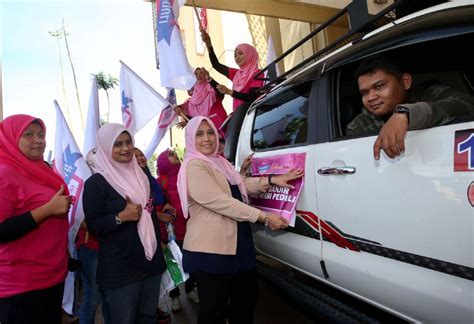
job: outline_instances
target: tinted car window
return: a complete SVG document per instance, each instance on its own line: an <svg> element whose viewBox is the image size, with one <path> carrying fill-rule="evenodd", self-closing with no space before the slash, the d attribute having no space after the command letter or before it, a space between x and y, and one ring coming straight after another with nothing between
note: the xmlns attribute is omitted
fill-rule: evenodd
<svg viewBox="0 0 474 324"><path fill-rule="evenodd" d="M309 86L306 84L287 91L282 95L261 105L257 108L253 131L252 141L254 150L265 149L291 145L295 144L307 142L307 126Z"/></svg>

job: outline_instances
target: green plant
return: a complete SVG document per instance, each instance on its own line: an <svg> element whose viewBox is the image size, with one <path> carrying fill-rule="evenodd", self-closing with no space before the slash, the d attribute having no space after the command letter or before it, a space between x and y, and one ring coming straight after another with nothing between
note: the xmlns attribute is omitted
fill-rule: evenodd
<svg viewBox="0 0 474 324"><path fill-rule="evenodd" d="M185 148L181 148L177 143L173 149L176 153L178 157L181 160L179 161L183 161L185 153Z"/></svg>
<svg viewBox="0 0 474 324"><path fill-rule="evenodd" d="M107 122L109 121L110 111L110 103L108 90L111 89L115 89L115 86L117 86L119 80L109 74L105 75L105 73L101 71L100 72L96 74L91 74L94 75L97 79L98 89L102 89L106 92L108 107L107 118Z"/></svg>
<svg viewBox="0 0 474 324"><path fill-rule="evenodd" d="M147 161L147 165L151 173L154 177L157 177L157 172L156 165L157 155L158 154L154 153L153 154L149 160Z"/></svg>

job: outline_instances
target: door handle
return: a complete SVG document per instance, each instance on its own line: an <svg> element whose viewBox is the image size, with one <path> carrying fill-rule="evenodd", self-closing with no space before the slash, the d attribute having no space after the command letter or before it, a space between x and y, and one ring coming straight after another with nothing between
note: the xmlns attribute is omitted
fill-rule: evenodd
<svg viewBox="0 0 474 324"><path fill-rule="evenodd" d="M318 174L323 175L340 175L353 174L356 172L356 168L355 167L351 167L347 166L349 167L324 167L317 170Z"/></svg>

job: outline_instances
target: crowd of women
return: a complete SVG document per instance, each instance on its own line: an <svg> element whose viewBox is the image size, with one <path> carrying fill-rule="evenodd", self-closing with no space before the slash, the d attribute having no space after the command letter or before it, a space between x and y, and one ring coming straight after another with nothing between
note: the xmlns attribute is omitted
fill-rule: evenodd
<svg viewBox="0 0 474 324"><path fill-rule="evenodd" d="M234 54L239 70L219 64L207 34L203 33L203 39L208 47L212 64L218 71L234 81L232 90L216 83L202 67L195 70L196 81L191 98L177 109L191 117L185 128L186 153L182 163L171 149L161 153L157 160L158 180L152 176L143 153L134 146L133 136L123 125L111 123L101 127L97 135L97 147L86 156L93 174L85 183L83 198L85 218L76 242L78 257L82 264L81 272L83 295L80 313L81 323L94 323L97 309L100 302L105 323L157 323L157 317L167 317L158 307L161 276L166 268L162 247L169 239L167 225L172 224L176 242L182 250L184 270L191 275L184 288L188 298L200 305L197 323L252 323L257 294L256 259L250 223L261 223L271 230L285 229L289 223L277 214L263 212L248 204L248 192L265 192L272 185L291 187L290 181L303 176L302 170L294 170L280 176L252 178L241 174L221 155L224 133L218 129L226 117L222 104L223 94L232 95L235 110L241 101L253 101L260 84L252 79L257 70L257 55L254 48L247 44L238 45ZM0 271L0 324L30 323L61 323L61 304L69 257L67 252L68 210L74 202L62 178L44 160L46 126L40 119L25 115L13 115L0 122ZM173 310L179 310L179 288L170 292ZM241 167L245 171L251 162L250 156Z"/></svg>

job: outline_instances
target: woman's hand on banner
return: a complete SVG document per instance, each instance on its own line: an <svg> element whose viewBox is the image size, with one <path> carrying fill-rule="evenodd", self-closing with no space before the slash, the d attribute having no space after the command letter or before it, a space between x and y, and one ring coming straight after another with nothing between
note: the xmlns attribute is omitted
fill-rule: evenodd
<svg viewBox="0 0 474 324"><path fill-rule="evenodd" d="M291 169L288 173L280 175L276 175L272 176L271 180L272 184L281 187L293 189L295 187L287 182L300 178L304 175L304 173L303 169Z"/></svg>

